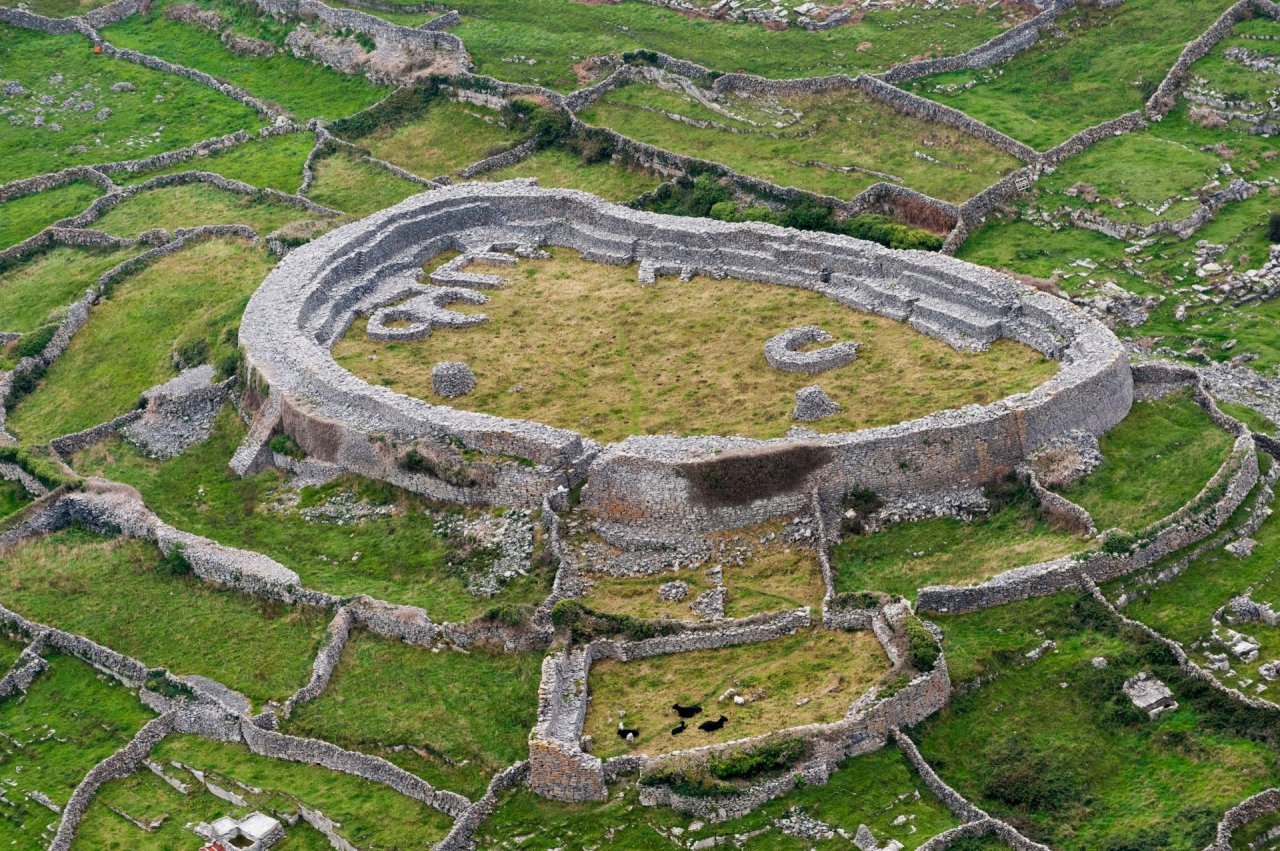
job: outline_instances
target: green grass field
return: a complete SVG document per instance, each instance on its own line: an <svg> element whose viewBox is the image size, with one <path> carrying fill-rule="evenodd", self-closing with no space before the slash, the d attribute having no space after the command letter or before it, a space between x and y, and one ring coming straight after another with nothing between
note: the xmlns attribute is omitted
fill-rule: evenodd
<svg viewBox="0 0 1280 851"><path fill-rule="evenodd" d="M335 119L357 112L373 104L391 91L390 87L375 85L363 77L349 76L310 61L296 58L280 44L275 55L268 58L236 54L223 44L216 33L169 19L163 14L170 4L160 1L145 14L139 14L104 29L102 34L114 44L158 56L181 65L197 68L248 90L258 97L279 105L300 120L316 117Z"/></svg>
<svg viewBox="0 0 1280 851"><path fill-rule="evenodd" d="M31 0L23 4L32 12L49 17L57 18L81 15L107 4L108 0ZM19 3L7 1L2 6L13 7Z"/></svg>
<svg viewBox="0 0 1280 851"><path fill-rule="evenodd" d="M1063 556L1087 546L1080 537L1052 529L1030 504L1020 502L971 521L943 518L894 525L876 533L847 536L831 552L837 592L872 590L914 598L917 588L935 584L976 584L1006 570Z"/></svg>
<svg viewBox="0 0 1280 851"><path fill-rule="evenodd" d="M566 3L555 0L467 0L453 5L462 12L463 23L451 31L464 40L479 72L515 82L540 84L564 92L583 85L573 66L589 57L644 48L665 52L723 72L743 71L777 79L881 70L909 59L962 52L991 38L1018 19L999 7L979 9L965 5L936 10L913 8L868 11L859 22L816 34L795 27L775 32L757 25L729 24L682 16L678 12L631 0L620 4Z"/></svg>
<svg viewBox="0 0 1280 851"><path fill-rule="evenodd" d="M1009 605L969 615L940 618L949 660L956 659L963 677L975 671L963 660L989 652L987 673L997 675L980 688L960 695L913 733L930 764L968 799L1011 822L1035 839L1060 849L1145 848L1196 851L1212 841L1215 824L1225 809L1277 781L1280 764L1272 747L1251 738L1276 735L1274 721L1239 708L1180 674L1162 651L1117 633L1107 614L1091 600L1060 596ZM1173 689L1181 708L1152 722L1135 709L1119 688L1124 679L1142 670L1153 671ZM1058 647L1035 663L1021 655L1050 638ZM1106 668L1094 667L1092 658L1107 658Z"/></svg>
<svg viewBox="0 0 1280 851"><path fill-rule="evenodd" d="M657 187L661 178L610 163L598 163L583 165L577 155L559 148L549 148L539 152L514 165L478 176L478 180L497 181L518 178L536 178L542 187L580 189L614 202L626 202Z"/></svg>
<svg viewBox="0 0 1280 851"><path fill-rule="evenodd" d="M111 208L92 227L121 237L136 237L144 231L155 228L173 229L209 224L246 224L263 236L287 223L318 218L315 214L286 202L236 194L205 184L195 183L148 190L132 197Z"/></svg>
<svg viewBox="0 0 1280 851"><path fill-rule="evenodd" d="M1124 587L1137 592L1137 597L1125 609L1125 614L1147 624L1187 646L1210 638L1215 612L1237 594L1250 590L1254 599L1280 605L1280 586L1276 566L1280 557L1280 519L1273 515L1252 536L1259 544L1250 556L1241 558L1216 548L1190 562L1180 574L1166 582L1149 586L1117 579L1103 588L1114 599ZM1256 662L1245 663L1233 658L1233 667L1263 685L1269 700L1275 686L1257 676L1255 668L1280 656L1280 631L1259 622L1236 626L1242 631L1259 639L1263 647ZM1164 562L1152 566L1147 575L1158 572L1168 564ZM1210 641L1206 648L1211 652L1223 652Z"/></svg>
<svg viewBox="0 0 1280 851"><path fill-rule="evenodd" d="M19 197L0 204L0 249L19 243L58 221L81 212L103 193L96 185L77 181L42 192Z"/></svg>
<svg viewBox="0 0 1280 851"><path fill-rule="evenodd" d="M319 811L337 823L338 834L358 847L406 851L442 839L452 823L450 817L382 785L323 768L257 756L244 746L210 741L187 735L174 735L159 743L151 756L172 777L190 786L193 793L184 796L149 770L105 784L85 814L72 847L77 850L134 849L158 851L197 846L198 838L184 825L211 821L229 814L240 818L255 810L278 816L296 813L300 804ZM302 822L285 828L285 840L271 847L285 851L326 851L332 847L324 836ZM242 796L249 806L237 807L207 791L190 772L173 765L174 761L209 774L209 780ZM164 818L157 830L145 832L111 810L115 808L144 823Z"/></svg>
<svg viewBox="0 0 1280 851"><path fill-rule="evenodd" d="M23 696L9 698L0 703L0 734L6 739L6 758L0 762L0 783L4 783L7 801L4 818L0 818L0 842L15 848L38 848L47 844L40 839L50 821L56 825L58 816L26 795L40 792L62 807L84 775L97 763L128 742L152 715L129 690L77 659L48 650L49 668L40 674Z"/></svg>
<svg viewBox="0 0 1280 851"><path fill-rule="evenodd" d="M1153 85L1160 81L1188 41L1204 32L1230 4L1229 0L1183 0L1174 4L1156 0L1131 0L1108 11L1079 7L1058 20L1063 36L1043 38L1031 49L1002 64L976 72L955 72L927 78L912 85L917 92L956 108L1040 150L1048 149L1088 126L1141 108Z"/></svg>
<svg viewBox="0 0 1280 851"><path fill-rule="evenodd" d="M262 188L269 188L288 193L296 193L302 180L302 167L315 141L312 133L300 132L255 139L207 156L196 157L168 168L113 175L113 180L120 185L136 184L162 174L194 170L212 172Z"/></svg>
<svg viewBox="0 0 1280 851"><path fill-rule="evenodd" d="M226 337L227 329L236 327L247 300L268 272L271 263L263 248L236 241L201 242L159 260L118 283L112 296L93 307L88 323L74 336L66 352L52 365L36 390L9 413L8 427L25 440L40 442L106 421L131 409L145 390L174 376L173 350L203 342L213 357L231 346Z"/></svg>
<svg viewBox="0 0 1280 851"><path fill-rule="evenodd" d="M354 217L364 216L399 202L409 196L424 191L428 188L398 176L383 168L361 160L345 151L325 157L315 164L316 178L308 195L310 199L325 206L340 210Z"/></svg>
<svg viewBox="0 0 1280 851"><path fill-rule="evenodd" d="M716 649L664 655L623 662L610 659L598 660L591 667L588 685L592 696L583 730L593 737L595 753L603 758L629 753L657 754L754 736L782 728L814 723L829 723L842 719L852 704L887 672L891 664L871 631L847 632L814 628L773 640ZM675 737L668 732L679 722L671 708L672 702L703 705L708 718L729 717L720 731L705 732L690 723L688 731ZM616 733L620 722L640 731L633 741L623 741ZM717 699L733 686L747 700L744 705Z"/></svg>
<svg viewBox="0 0 1280 851"><path fill-rule="evenodd" d="M409 646L364 633L353 633L326 692L317 700L298 706L285 731L325 739L355 750L382 756L439 787L456 791L473 799L480 797L493 774L528 756L527 737L535 722L542 658L537 654L492 653L478 647L465 652Z"/></svg>
<svg viewBox="0 0 1280 851"><path fill-rule="evenodd" d="M890 175L889 180L945 200L961 202L1021 165L1012 157L957 130L903 115L856 92L760 99L725 95L723 106L741 120L712 111L688 96L636 83L613 90L581 115L583 120L671 151L726 164L737 171L778 184L848 199L872 184L887 179L873 172ZM715 124L704 128L668 118L667 113Z"/></svg>
<svg viewBox="0 0 1280 851"><path fill-rule="evenodd" d="M1117 526L1133 533L1169 514L1191 500L1200 491L1224 461L1234 438L1211 422L1207 413L1192 400L1185 390L1161 399L1135 403L1128 417L1099 440L1104 462L1096 470L1061 493L1090 512L1099 531Z"/></svg>
<svg viewBox="0 0 1280 851"><path fill-rule="evenodd" d="M665 851L673 846L664 833L674 827L689 830L681 838L691 842L713 837L744 837L733 845L753 851L806 851L815 847L824 850L848 847L848 841L839 838L816 842L782 833L772 822L796 810L852 834L864 823L882 844L895 840L912 850L938 833L957 825L956 819L925 786L896 747L892 746L844 761L825 786L804 786L768 803L750 815L693 830L694 818L662 807L639 807L633 784L621 784L604 803L566 804L544 799L522 789L507 794L499 808L478 834L478 846L483 849L507 848L511 837L522 837L521 848L540 851L562 848L618 847L643 851Z"/></svg>
<svg viewBox="0 0 1280 851"><path fill-rule="evenodd" d="M69 530L27 543L7 554L0 566L0 602L33 620L79 634L150 665L167 667L177 674L198 674L214 678L246 694L255 704L286 697L306 682L327 620L324 613L292 609L228 591L216 590L196 579L168 576L156 569L161 556L155 545L136 540L104 538L81 530Z"/></svg>
<svg viewBox="0 0 1280 851"><path fill-rule="evenodd" d="M72 460L79 473L99 475L137 487L149 508L178 528L213 538L223 544L265 553L298 573L305 587L345 596L364 593L380 599L423 607L438 621L469 621L499 602L538 603L549 591L550 577L540 570L513 580L493 599L468 594L460 573L449 569L450 546L435 530L436 513L423 498L377 482L353 478L301 491L298 505L304 508L337 498L395 507L391 516L369 518L357 523L309 522L298 510L279 507L278 501L289 493L282 474L272 470L242 480L226 466L245 433L245 426L230 406L221 414L211 439L166 462L153 461L122 441L110 441L85 450Z"/></svg>
<svg viewBox="0 0 1280 851"><path fill-rule="evenodd" d="M0 287L0 330L27 333L59 317L61 309L82 297L87 289L95 286L103 273L141 251L137 249L111 250L58 246L48 251L38 254L3 272L4 285Z"/></svg>
<svg viewBox="0 0 1280 851"><path fill-rule="evenodd" d="M144 157L243 129L254 130L264 123L253 110L198 83L152 70L130 62L92 53L90 43L78 35L52 35L0 25L0 66L8 79L17 80L27 92L5 101L22 123L7 126L0 138L0 181L8 181L78 165ZM51 97L60 103L44 109L45 126L33 127L40 95ZM70 97L73 103L93 101L94 109L81 111L60 105ZM115 82L134 85L133 91L111 91ZM101 122L95 117L104 106L112 112Z"/></svg>
<svg viewBox="0 0 1280 851"><path fill-rule="evenodd" d="M430 179L455 172L517 142L520 138L520 133L499 123L500 117L496 111L472 104L439 99L433 102L424 116L393 126L383 126L357 140L357 144L369 150L375 157L388 161L422 177Z"/></svg>

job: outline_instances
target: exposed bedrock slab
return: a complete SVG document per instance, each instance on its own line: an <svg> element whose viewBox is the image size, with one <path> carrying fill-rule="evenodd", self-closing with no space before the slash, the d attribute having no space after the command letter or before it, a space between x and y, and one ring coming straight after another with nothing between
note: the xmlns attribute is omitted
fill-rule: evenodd
<svg viewBox="0 0 1280 851"><path fill-rule="evenodd" d="M885 497L921 495L989 481L1065 431L1102 434L1126 416L1134 394L1127 355L1113 333L1074 306L992 271L934 253L893 250L855 239L754 223L731 223L637 212L577 191L542 189L527 181L455 186L418 195L294 250L272 272L250 302L239 332L252 382L247 402L260 416L232 466L242 472L261 466L272 427L285 429L309 455L446 501L537 506L590 476L583 503L601 521L672 532L733 528L807 509L810 493L834 500L853 488L870 488ZM889 426L854 432L762 440L728 437L637 436L605 448L569 430L435 405L369 384L335 364L329 349L357 317L404 298L405 284L427 260L450 248L486 262L497 252L550 245L572 248L594 262L680 269L718 279L729 277L814 290L845 306L894 318L959 349L982 349L1001 337L1021 342L1062 363L1055 376L1030 392ZM426 467L401 464L410 445L429 461Z"/></svg>

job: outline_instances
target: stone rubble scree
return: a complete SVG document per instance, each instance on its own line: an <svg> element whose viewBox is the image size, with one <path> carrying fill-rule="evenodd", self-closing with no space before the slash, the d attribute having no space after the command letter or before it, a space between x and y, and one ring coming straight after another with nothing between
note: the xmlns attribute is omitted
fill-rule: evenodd
<svg viewBox="0 0 1280 851"><path fill-rule="evenodd" d="M1000 299L1001 286L977 285L970 293L962 275L936 256L937 268L911 268L910 260L888 261L872 252L851 252L842 258L865 276L861 281L849 266L817 269L807 262L814 242L859 243L755 225L781 242L771 251L757 254L746 244L722 261L702 231L702 243L674 240L663 248L674 250L678 271L751 278L757 263L788 265L836 285L819 287L812 280L753 278L817 289L846 304L912 322L914 327L957 346L981 348L1000 335L1017 339L1065 362L1057 376L1037 390L982 409L949 412L887 429L816 438L822 446L838 447L837 459L792 489L798 493L812 489L809 500L818 529L825 529L824 515L832 515L831 496L839 492L840 472L826 468L855 465L851 456L880 461L894 439L902 442L923 469L930 463L912 440L912 427L943 429L967 448L986 441L1001 450L1000 460L1024 460L1036 448L1068 433L1100 434L1124 416L1132 399L1154 396L1178 386L1192 386L1198 400L1220 425L1238 436L1234 450L1201 495L1225 482L1225 493L1206 508L1194 500L1139 535L1165 553L1200 540L1193 553L1215 546L1232 535L1248 535L1266 515L1257 510L1241 528L1209 540L1258 479L1254 445L1276 455L1280 444L1261 435L1250 435L1243 425L1220 413L1204 386L1206 376L1216 389L1224 385L1214 374L1158 365L1129 370L1121 352L1110 359L1115 338L1087 339L1095 330L1079 323L1058 324L1063 316L1035 303L1029 318L1017 300ZM1057 0L1031 19L960 55L903 64L881 75L793 81L772 81L740 74L722 75L713 85L717 91L758 90L763 93L803 93L853 87L904 112L960 128L1028 163L959 207L892 184L876 184L851 201L836 200L838 209L855 214L897 201L924 203L953 218L956 222L943 250L953 253L991 209L1031 185L1044 170L1110 136L1139 129L1169 112L1195 61L1201 58L1239 22L1254 12L1280 19L1280 5L1268 0L1241 0L1227 10L1204 34L1190 42L1143 109L1084 130L1042 155L964 114L903 91L892 84L941 71L990 67L1028 49L1064 12L1076 5L1075 0ZM475 640L500 641L508 651L543 647L549 638L549 609L554 602L567 596L563 564L548 598L533 619L538 635L532 640L490 626L433 624L423 611L361 597L349 602L301 588L293 572L261 555L227 548L168 527L146 510L135 492L118 485L94 480L84 494L68 494L64 488L51 493L5 468L0 474L21 481L38 500L18 515L19 524L0 535L0 545L11 545L32 534L75 522L115 530L117 520L127 520L129 532L156 540L164 549L181 546L201 578L285 601L324 605L337 610L329 629L332 644L316 657L311 680L285 704L282 714L323 691L353 625L419 644L443 639L463 646ZM659 494L643 524L625 531L627 539L654 533L664 511L688 510L688 494L665 493L674 459L700 459L711 455L770 450L783 442L724 439L641 438L603 449L562 430L437 408L431 417L416 409L403 411L381 399L356 398L349 412L357 423L394 423L407 440L420 440L426 434L465 434L481 447L462 441L469 448L492 453L495 445L539 449L540 453L518 454L540 465L532 476L493 475L468 488L436 485L424 491L465 503L510 501L525 506L540 502L554 555L562 561L561 522L554 509L563 507L566 484L582 480L587 467L604 482L611 473L619 484L633 477ZM192 688L196 698L173 707L168 699L142 688L143 699L163 714L143 728L132 742L94 768L76 790L64 811L51 849L67 849L84 810L102 782L137 771L156 742L175 730L244 743L257 753L315 763L389 785L456 817L455 824L438 848L467 848L479 826L496 808L500 793L530 779L533 761L517 763L494 777L484 795L473 804L452 793L438 791L381 759L345 751L328 743L274 734L276 715L268 713L249 719L235 693L221 684L189 678L184 685ZM472 75L465 70L471 63L460 40L442 32L459 21L453 12L416 30L394 25L357 11L333 9L316 0L258 0L263 10L291 17L316 17L329 26L373 36L380 58L354 70L395 80L396 62L433 56L500 95L539 94L573 113L584 108L609 89L635 77L660 80L663 73L705 78L709 69L658 53L657 69L620 68L602 82L567 97L536 86L524 86ZM1044 849L962 798L932 771L909 738L899 733L893 717L932 712L931 700L946 701L945 658L934 671L912 683L908 691L918 692L903 702L890 697L888 711L866 706L873 693L856 702L845 721L806 729L825 745L827 755L872 749L892 736L927 784L966 824L930 839L922 848L942 850L961 837L993 835L1018 849ZM926 588L939 611L969 610L1069 588L1083 588L1093 594L1114 616L1169 646L1187 671L1243 702L1275 711L1279 706L1224 686L1213 674L1192 662L1180 645L1125 617L1099 591L1094 580L1131 573L1152 562L1136 547L1128 553L1104 558L1093 552L1072 565L1058 562L1015 569L973 588ZM496 225L492 210L462 212L462 220L474 214L485 221L469 221L446 241L462 250L485 241L478 231L495 227L517 231L524 247L541 244L570 245L601 262L641 262L641 280L676 271L636 253L639 238L655 234L645 221L656 218L623 210L625 226L597 231L593 221L520 222L524 202L502 201L500 213L515 216ZM14 197L80 179L100 185L112 200L96 202L79 217L55 225L3 254L17 257L52 243L134 245L147 240L124 240L82 228L111 206L139 190L116 188L108 175L113 170L136 171L185 161L206 151L247 141L252 135L242 132L184 149L125 163L77 167L0 186L0 198ZM248 105L278 123L259 132L262 136L301 131L274 106L200 72L132 51L117 49L99 37L96 29L136 14L145 0L119 0L81 16L53 20L22 9L0 9L0 22L55 33L80 33L103 47L107 54L191 79ZM163 426L208 410L212 398L223 399L233 381L192 391L189 411L185 391L150 399L147 409L54 442L61 454L121 431L163 455L178 451L199 437L204 425L188 431ZM0 694L14 694L27 686L46 666L38 654L48 644L78 657L137 688L145 683L146 668L137 662L79 637L32 623L0 607L0 621L32 637L31 644L0 683ZM266 391L266 403L258 406L258 435L243 446L238 465L243 469L268 462L261 450L270 433L261 434L264 422L289 427L300 420L308 425L313 449L327 437L336 448L329 454L356 451L342 462L365 473L370 465L387 469L387 458L358 453L367 448L340 416L332 420L299 413L257 373L257 390ZM51 343L26 369L49 364L64 349L109 281L156 256L175 251L191 236L259 236L242 227L197 228L158 239L163 244L105 274L97 289L73 307ZM689 627L684 634L657 640L688 647L725 646L793 624L792 630L810 622L807 609L749 622L722 622L710 629ZM935 481L882 469L878 473L901 488L899 504L912 505L913 497L942 511L961 502L965 487L946 489L945 484L965 481L976 472L962 463ZM688 172L690 165L707 166L745 190L777 190L781 188L737 173L723 165L696 160L617 136L614 142L644 165L670 175ZM892 632L885 629L891 618L905 614L887 607L865 612L837 612L826 607L833 596L830 562L824 545L818 549L828 589L822 612L823 624L832 628L873 628L892 658ZM1231 834L1252 821L1280 810L1280 790L1271 788L1229 810L1218 825L1216 840L1206 851L1229 851ZM822 783L831 767L819 759L784 777L751 790L729 805L746 810L791 788L797 775ZM313 163L326 143L355 150L353 146L331 136L319 122L307 123L318 139L304 167L304 178L297 195L274 194L324 216L336 213L302 198L314 178ZM755 512L719 509L707 512L681 534L748 524L756 514L769 517L789 513L780 503ZM619 658L635 658L662 651L624 642L596 642L579 651L584 672L592 653ZM296 39L290 46L299 56L308 52L325 63L337 62L343 46L324 36ZM345 310L334 306L328 319L309 314L305 330L322 349L342 333L331 320ZM536 147L529 141L471 166L466 177L511 164L532 154ZM241 194L263 194L262 190L205 173L188 172L166 178L175 181L199 180ZM1039 413L1031 430L1001 428L998 413L1023 414L1022 404ZM1084 510L1059 497L1052 508L1074 518L1092 534L1092 521ZM1072 420L1091 418L1082 411L1092 393L1108 407L1086 425L1068 426ZM362 158L431 189L449 180L428 181L366 155ZM378 299L366 280L364 288L350 287L346 295L358 299L361 310ZM818 8L818 19L801 19L800 25L819 30L839 22L838 13L819 20L829 10ZM451 313L438 301L420 306L428 325ZM321 813L301 814L339 845L331 824ZM630 756L602 765L607 778L632 768ZM566 655L546 659L553 680L570 659ZM452 93L460 99L485 100L494 96L463 88ZM595 777L580 774L581 764L570 770L593 796ZM920 287L902 288L904 272L923 275ZM1047 494L1027 465L1018 466L1038 493ZM356 252L354 276L365 274L366 250ZM0 398L7 397L14 372L0 377ZM539 730L552 719L541 711L531 744L531 756ZM577 743L559 743L560 757L572 757ZM863 746L840 735L868 735L874 744ZM388 262L382 240L372 255L380 265ZM499 237L479 251L512 247ZM815 197L810 193L782 188L783 197ZM1069 398L1058 412L1053 398L1061 393ZM830 279L827 271L841 271L852 280ZM1172 568L1151 581L1164 581L1177 573ZM429 297L428 288L406 279L422 295ZM705 806L705 802L671 801L672 805ZM353 5L382 8L370 0L357 0ZM269 238L272 248L282 255L288 249ZM403 475L382 476L406 486ZM1100 6L1114 6L1123 0L1101 0ZM977 269L977 276L989 280L994 274ZM137 422L149 416L157 429ZM280 465L289 460L274 455L269 459ZM790 505L803 505L805 498L791 498ZM344 413L329 404L326 414ZM1115 402L1115 386L1121 386L1120 402ZM561 199L552 206L574 206ZM793 242L798 253L781 243ZM550 686L544 675L543 694Z"/></svg>

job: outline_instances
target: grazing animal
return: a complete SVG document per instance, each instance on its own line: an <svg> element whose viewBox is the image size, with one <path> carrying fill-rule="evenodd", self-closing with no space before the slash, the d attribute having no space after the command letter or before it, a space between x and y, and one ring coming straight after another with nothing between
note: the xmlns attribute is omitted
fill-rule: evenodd
<svg viewBox="0 0 1280 851"><path fill-rule="evenodd" d="M682 719L681 723L670 731L672 736L680 734L685 730L687 726L686 722Z"/></svg>
<svg viewBox="0 0 1280 851"><path fill-rule="evenodd" d="M728 719L726 716L721 715L716 721L709 720L702 722L698 727L705 732L714 732L720 730Z"/></svg>
<svg viewBox="0 0 1280 851"><path fill-rule="evenodd" d="M676 703L671 707L681 719L692 718L703 711L703 707L699 705L683 706Z"/></svg>
<svg viewBox="0 0 1280 851"><path fill-rule="evenodd" d="M623 722L619 722L617 733L619 737L629 742L635 739L639 734L639 730L632 728L626 728L623 726Z"/></svg>

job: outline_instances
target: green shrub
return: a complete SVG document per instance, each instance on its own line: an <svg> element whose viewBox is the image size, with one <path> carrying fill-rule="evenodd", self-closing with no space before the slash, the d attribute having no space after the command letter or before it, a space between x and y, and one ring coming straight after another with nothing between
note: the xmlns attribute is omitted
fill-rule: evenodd
<svg viewBox="0 0 1280 851"><path fill-rule="evenodd" d="M1038 507L1038 502L1028 482L1016 473L1012 471L983 486L983 493L989 503L989 513L994 514L1010 508L1023 507L1034 508Z"/></svg>
<svg viewBox="0 0 1280 851"><path fill-rule="evenodd" d="M1270 212L1268 221L1267 232L1268 240L1272 243L1280 243L1280 211Z"/></svg>
<svg viewBox="0 0 1280 851"><path fill-rule="evenodd" d="M167 672L164 668L148 669L145 676L144 687L148 690L174 700L194 699L194 693L189 687L166 676Z"/></svg>
<svg viewBox="0 0 1280 851"><path fill-rule="evenodd" d="M1052 811L1064 808L1078 800L1083 789L1074 769L1071 757L1059 749L1034 751L1020 738L1012 736L989 745L985 758L987 770L982 787L983 795L1006 804L1029 811Z"/></svg>
<svg viewBox="0 0 1280 851"><path fill-rule="evenodd" d="M8 398L8 404L11 409L16 403L36 390L47 371L47 366L40 364L34 367L13 375L10 386L10 390Z"/></svg>
<svg viewBox="0 0 1280 851"><path fill-rule="evenodd" d="M163 575L177 577L188 575L193 572L192 566L186 557L184 548L179 545L174 545L167 554L163 554L161 558L156 565L156 570Z"/></svg>
<svg viewBox="0 0 1280 851"><path fill-rule="evenodd" d="M603 638L618 638L635 641L671 634L679 630L679 624L645 620L626 615L599 612L588 607L579 601L570 599L558 602L552 609L551 617L554 628L568 630L572 643L584 643Z"/></svg>
<svg viewBox="0 0 1280 851"><path fill-rule="evenodd" d="M709 216L713 207L725 201L732 201L732 193L729 187L721 183L710 174L702 174L695 178L683 177L662 185L648 198L645 209L654 212L672 215L697 216L704 217Z"/></svg>
<svg viewBox="0 0 1280 851"><path fill-rule="evenodd" d="M16 464L49 488L55 488L62 485L77 483L79 480L68 476L63 472L63 468L51 459L39 456L31 448L12 445L0 445L0 461Z"/></svg>
<svg viewBox="0 0 1280 851"><path fill-rule="evenodd" d="M243 361L243 353L238 347L227 350L217 358L215 365L215 372L217 379L224 380L238 374Z"/></svg>
<svg viewBox="0 0 1280 851"><path fill-rule="evenodd" d="M842 517L840 533L842 537L853 534L860 534L864 531L865 518L883 507L883 500L873 491L863 488L855 488L846 493L842 500L842 507L845 513ZM851 511L853 516L848 516Z"/></svg>
<svg viewBox="0 0 1280 851"><path fill-rule="evenodd" d="M533 615L533 607L529 605L504 602L491 608L484 613L482 620L510 627L517 627L526 622Z"/></svg>
<svg viewBox="0 0 1280 851"><path fill-rule="evenodd" d="M624 52L621 56L624 63L635 65L641 65L656 66L659 61L659 55L655 51L643 49L638 49L634 51Z"/></svg>
<svg viewBox="0 0 1280 851"><path fill-rule="evenodd" d="M1128 553L1137 543L1137 539L1135 535L1120 531L1112 534L1105 540L1101 547L1103 552L1114 555L1122 555Z"/></svg>
<svg viewBox="0 0 1280 851"><path fill-rule="evenodd" d="M926 673L932 670L941 652L938 642L931 631L918 619L914 617L908 617L904 622L903 627L909 643L908 655L911 665L919 672Z"/></svg>
<svg viewBox="0 0 1280 851"><path fill-rule="evenodd" d="M295 439L290 435L284 433L280 433L272 437L268 445L272 452L292 458L301 460L307 456Z"/></svg>
<svg viewBox="0 0 1280 851"><path fill-rule="evenodd" d="M356 139L368 135L383 125L396 126L410 122L426 113L432 103L441 95L440 78L433 77L425 81L398 89L378 103L364 111L332 123L329 128L334 134L346 139Z"/></svg>
<svg viewBox="0 0 1280 851"><path fill-rule="evenodd" d="M174 364L180 369L186 369L208 362L210 349L207 339L202 338L191 340L176 343L173 355Z"/></svg>
<svg viewBox="0 0 1280 851"><path fill-rule="evenodd" d="M712 776L720 780L745 779L767 772L789 767L804 755L805 744L802 739L789 737L766 741L754 747L713 754L707 761L707 769Z"/></svg>
<svg viewBox="0 0 1280 851"><path fill-rule="evenodd" d="M14 356L18 360L28 357L34 357L40 355L55 335L58 327L57 323L42 326L22 336L18 341L13 351Z"/></svg>
<svg viewBox="0 0 1280 851"><path fill-rule="evenodd" d="M835 595L831 602L831 608L837 611L867 610L876 608L880 602L880 598L876 593L865 591L856 592L842 592Z"/></svg>

